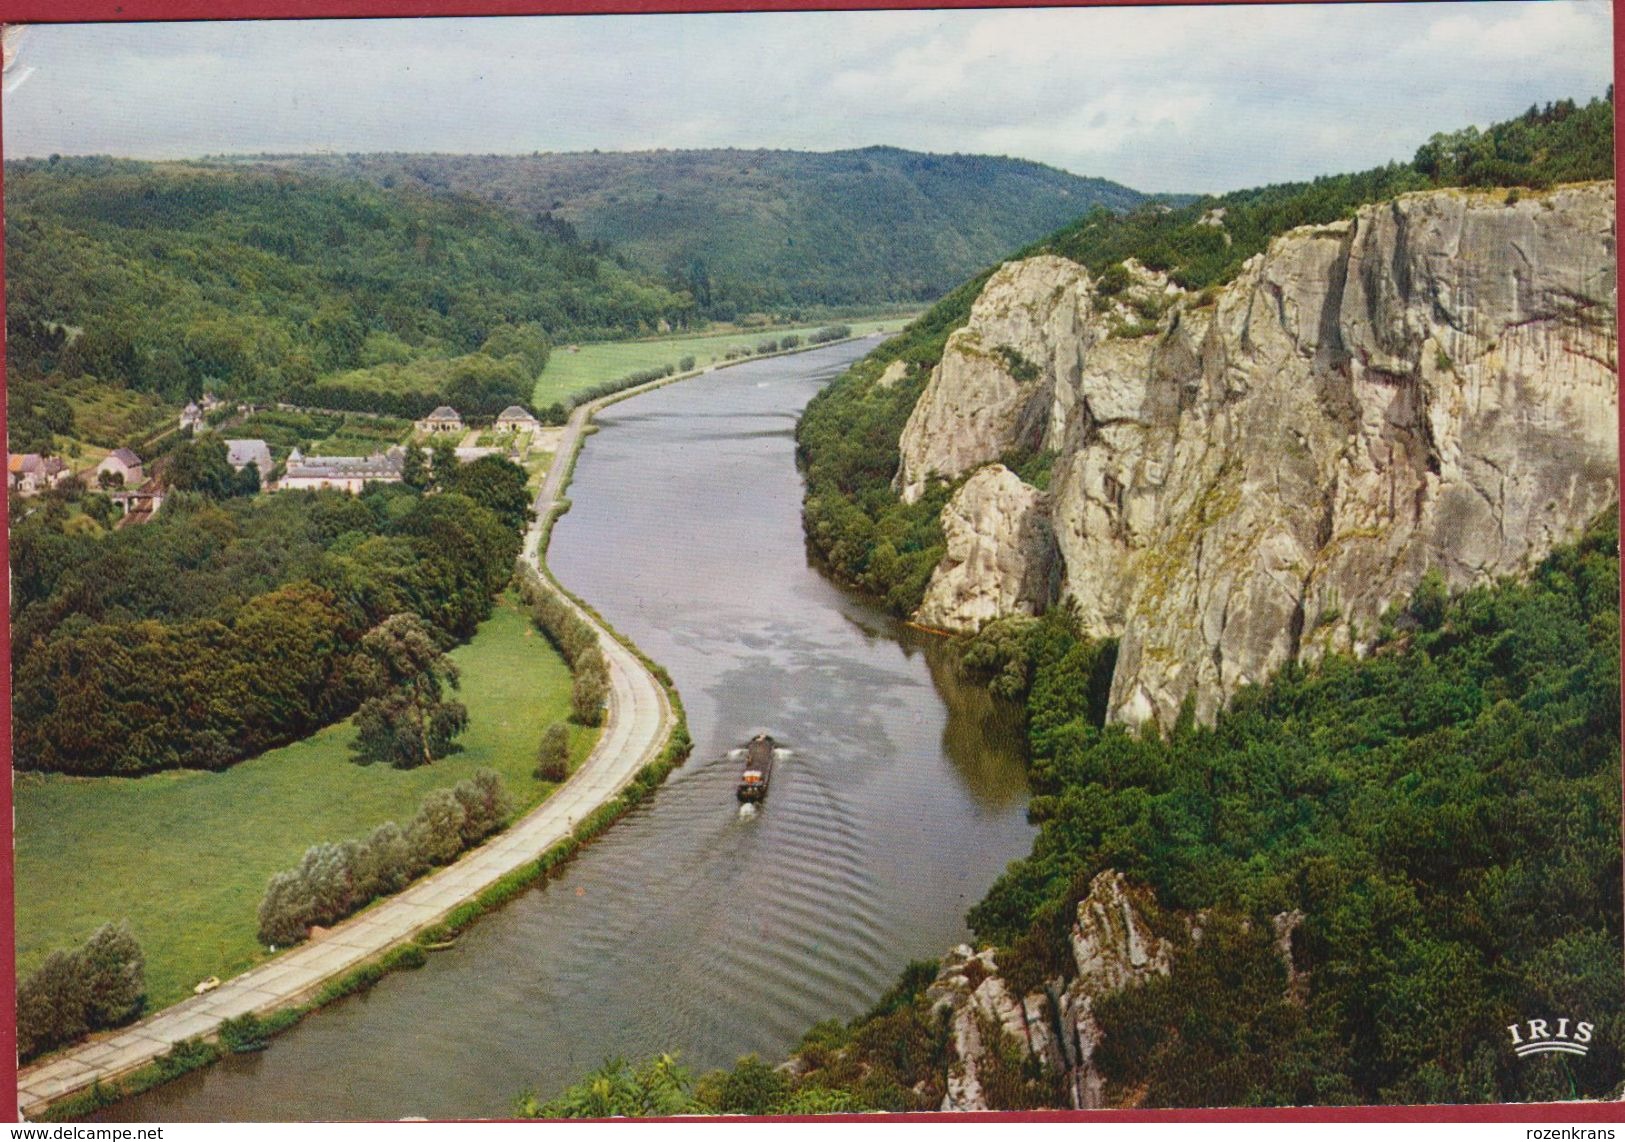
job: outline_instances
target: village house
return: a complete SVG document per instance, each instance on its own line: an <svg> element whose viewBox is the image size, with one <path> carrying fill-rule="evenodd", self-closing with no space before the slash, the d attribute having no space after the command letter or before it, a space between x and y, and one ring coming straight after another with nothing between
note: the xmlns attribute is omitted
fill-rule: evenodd
<svg viewBox="0 0 1625 1142"><path fill-rule="evenodd" d="M234 470L240 471L251 463L257 467L262 485L269 480L274 464L268 444L262 439L227 439L228 461Z"/></svg>
<svg viewBox="0 0 1625 1142"><path fill-rule="evenodd" d="M495 432L522 432L533 431L541 427L539 420L527 410L515 404L504 410L495 421Z"/></svg>
<svg viewBox="0 0 1625 1142"><path fill-rule="evenodd" d="M439 406L427 416L415 422L416 430L421 434L430 435L452 433L462 433L466 430L462 419L456 411L448 406Z"/></svg>
<svg viewBox="0 0 1625 1142"><path fill-rule="evenodd" d="M364 457L336 456L305 456L297 449L290 453L284 474L277 484L278 490L321 489L335 489L357 495L369 481L392 483L402 480L406 452L397 445L386 452Z"/></svg>
<svg viewBox="0 0 1625 1142"><path fill-rule="evenodd" d="M204 413L197 403L189 402L185 407L180 415L179 426L183 432L189 429L195 432L203 427Z"/></svg>
<svg viewBox="0 0 1625 1142"><path fill-rule="evenodd" d="M142 461L132 450L120 447L110 452L97 467L93 479L97 486L109 486L133 489L142 483L144 478Z"/></svg>
<svg viewBox="0 0 1625 1142"><path fill-rule="evenodd" d="M70 476L68 466L62 459L33 453L23 454L8 454L8 482L10 489L24 496L33 495L60 484Z"/></svg>

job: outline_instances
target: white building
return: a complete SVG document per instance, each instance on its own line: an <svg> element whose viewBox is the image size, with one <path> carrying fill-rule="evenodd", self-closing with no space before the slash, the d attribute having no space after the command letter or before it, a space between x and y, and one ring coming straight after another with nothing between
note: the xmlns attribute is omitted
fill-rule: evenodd
<svg viewBox="0 0 1625 1142"><path fill-rule="evenodd" d="M404 449L397 447L386 452L365 457L331 456L303 456L297 448L289 456L284 474L277 484L278 490L321 489L335 489L357 495L368 482L398 482L402 479L405 456Z"/></svg>
<svg viewBox="0 0 1625 1142"><path fill-rule="evenodd" d="M462 418L451 406L439 406L426 417L417 421L415 425L418 432L422 434L431 435L446 433L462 433L466 430Z"/></svg>
<svg viewBox="0 0 1625 1142"><path fill-rule="evenodd" d="M132 489L140 485L144 480L143 465L139 457L129 449L121 447L110 452L96 468L93 480L99 487L103 473L111 477L115 486Z"/></svg>
<svg viewBox="0 0 1625 1142"><path fill-rule="evenodd" d="M539 420L527 410L517 405L508 407L496 419L494 427L496 432L510 432L533 431L541 427Z"/></svg>

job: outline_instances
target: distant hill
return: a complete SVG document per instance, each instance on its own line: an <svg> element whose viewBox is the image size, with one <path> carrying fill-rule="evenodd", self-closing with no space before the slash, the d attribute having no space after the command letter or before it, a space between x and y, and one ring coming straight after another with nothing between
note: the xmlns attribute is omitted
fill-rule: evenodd
<svg viewBox="0 0 1625 1142"><path fill-rule="evenodd" d="M513 210L532 222L605 245L670 286L691 291L704 314L722 319L757 310L801 306L838 306L933 301L980 268L1100 206L1118 212L1144 203L1148 196L1104 179L1080 177L1042 164L1003 157L923 154L889 147L822 153L773 150L695 150L551 154L521 156L384 154L337 156L263 156L255 160L307 173L358 177L387 188L410 187L469 194Z"/></svg>
<svg viewBox="0 0 1625 1142"><path fill-rule="evenodd" d="M543 231L483 201L276 170L87 158L5 164L8 358L14 380L90 378L180 401L206 390L255 399L305 399L411 415L453 397L462 411L491 411L528 399L552 339L598 339L631 336L685 323L694 315L692 299L561 234ZM388 403L330 392L332 379L345 393L394 393Z"/></svg>

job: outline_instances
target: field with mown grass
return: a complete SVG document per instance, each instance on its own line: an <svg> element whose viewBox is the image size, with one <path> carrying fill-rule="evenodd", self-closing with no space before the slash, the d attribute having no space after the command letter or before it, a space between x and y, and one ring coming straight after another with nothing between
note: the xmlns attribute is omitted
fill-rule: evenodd
<svg viewBox="0 0 1625 1142"><path fill-rule="evenodd" d="M461 753L410 772L351 764L347 747L354 733L348 721L220 772L167 772L137 779L16 775L16 929L19 977L33 970L50 950L82 943L102 922L128 918L146 954L149 1011L177 1002L203 977L237 975L266 956L256 941L257 907L270 874L295 864L310 843L360 838L387 819L406 824L428 790L450 786L482 767L496 769L520 811L536 805L555 787L531 776L544 726L568 716L571 679L564 662L532 624L516 597L506 594L472 641L451 653L463 673L461 694L471 716ZM572 767L584 758L598 732L572 726Z"/></svg>
<svg viewBox="0 0 1625 1142"><path fill-rule="evenodd" d="M697 367L724 363L728 349L747 346L753 352L759 344L793 335L800 336L805 347L807 335L830 325L846 324L856 336L881 330L896 331L906 325L913 315L896 315L872 320L833 320L806 325L734 330L730 332L583 344L573 353L566 344L555 347L537 381L532 403L539 410L592 386L647 369L679 364L684 357L693 356Z"/></svg>

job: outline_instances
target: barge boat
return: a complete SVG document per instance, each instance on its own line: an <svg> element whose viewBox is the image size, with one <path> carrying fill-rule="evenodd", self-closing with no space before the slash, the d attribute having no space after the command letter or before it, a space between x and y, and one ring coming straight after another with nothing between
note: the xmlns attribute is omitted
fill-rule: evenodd
<svg viewBox="0 0 1625 1142"><path fill-rule="evenodd" d="M773 738L765 734L759 734L747 744L745 763L737 788L737 797L743 803L759 802L765 799L772 772L776 744Z"/></svg>

